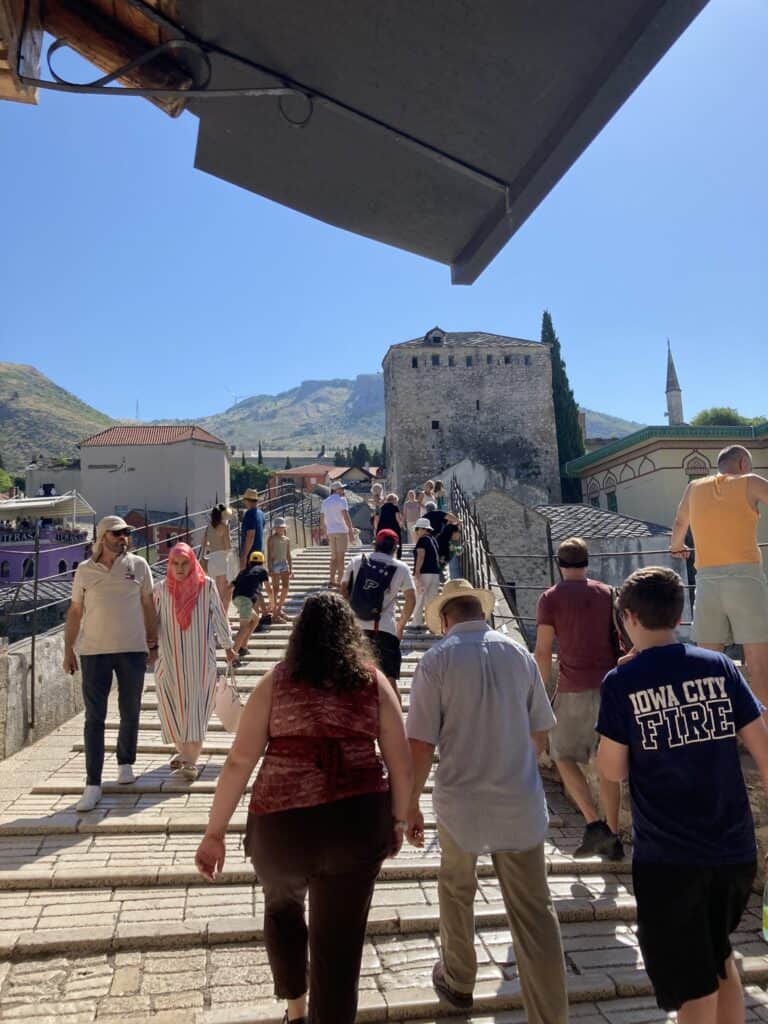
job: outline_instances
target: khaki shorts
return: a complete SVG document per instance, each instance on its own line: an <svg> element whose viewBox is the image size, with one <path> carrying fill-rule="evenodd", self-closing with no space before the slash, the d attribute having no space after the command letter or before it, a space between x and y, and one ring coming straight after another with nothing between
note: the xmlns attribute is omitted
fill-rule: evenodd
<svg viewBox="0 0 768 1024"><path fill-rule="evenodd" d="M599 738L595 730L600 704L600 687L588 691L557 693L553 706L557 721L549 736L549 753L552 760L565 760L586 764L595 753Z"/></svg>
<svg viewBox="0 0 768 1024"><path fill-rule="evenodd" d="M697 571L693 624L693 636L697 642L716 645L768 643L768 585L762 565L746 563L703 568Z"/></svg>
<svg viewBox="0 0 768 1024"><path fill-rule="evenodd" d="M328 534L329 545L332 555L344 555L348 548L348 541L349 543L348 533L332 533Z"/></svg>

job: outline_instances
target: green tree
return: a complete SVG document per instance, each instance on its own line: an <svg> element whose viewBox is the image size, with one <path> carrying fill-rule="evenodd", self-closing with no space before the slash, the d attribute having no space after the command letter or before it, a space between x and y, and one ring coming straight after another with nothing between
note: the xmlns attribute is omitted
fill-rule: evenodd
<svg viewBox="0 0 768 1024"><path fill-rule="evenodd" d="M751 426L765 422L765 416L751 417L742 416L734 407L711 407L701 411L689 421L691 426Z"/></svg>
<svg viewBox="0 0 768 1024"><path fill-rule="evenodd" d="M243 465L230 465L230 490L233 495L241 495L247 488L254 488L260 491L265 489L271 476L275 475L273 471L265 467L247 463Z"/></svg>
<svg viewBox="0 0 768 1024"><path fill-rule="evenodd" d="M258 443L258 448L257 463L259 466L263 466L263 456L262 443L260 439Z"/></svg>
<svg viewBox="0 0 768 1024"><path fill-rule="evenodd" d="M387 451L386 438L384 438L382 442L381 455L381 466L386 468L387 464Z"/></svg>
<svg viewBox="0 0 768 1024"><path fill-rule="evenodd" d="M564 475L564 467L567 462L584 454L584 442L579 424L578 407L569 383L558 337L555 332L550 312L545 310L542 318L541 341L551 344L552 362L552 389L560 466L560 474L562 498L563 502L581 502L582 496L581 481Z"/></svg>
<svg viewBox="0 0 768 1024"><path fill-rule="evenodd" d="M10 491L13 485L13 481L10 475L2 468L0 468L0 492L6 493Z"/></svg>
<svg viewBox="0 0 768 1024"><path fill-rule="evenodd" d="M287 457L286 457L284 469L288 470L292 468L292 462L289 456Z"/></svg>
<svg viewBox="0 0 768 1024"><path fill-rule="evenodd" d="M342 450L337 449L334 453L334 465L337 467L342 467L346 465L344 453Z"/></svg>
<svg viewBox="0 0 768 1024"><path fill-rule="evenodd" d="M246 467L246 464L247 465L244 448L241 452L241 467Z"/></svg>

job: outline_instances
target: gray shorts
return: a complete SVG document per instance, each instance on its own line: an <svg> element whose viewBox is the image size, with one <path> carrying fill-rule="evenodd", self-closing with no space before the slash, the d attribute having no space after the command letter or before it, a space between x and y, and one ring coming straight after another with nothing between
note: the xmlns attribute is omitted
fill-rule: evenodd
<svg viewBox="0 0 768 1024"><path fill-rule="evenodd" d="M762 566L754 563L747 563L703 568L697 571L693 624L693 636L697 642L716 645L768 643L768 584Z"/></svg>
<svg viewBox="0 0 768 1024"><path fill-rule="evenodd" d="M549 736L549 753L552 760L565 760L586 764L595 753L599 737L595 730L600 704L600 687L588 691L557 693L553 706L557 721Z"/></svg>

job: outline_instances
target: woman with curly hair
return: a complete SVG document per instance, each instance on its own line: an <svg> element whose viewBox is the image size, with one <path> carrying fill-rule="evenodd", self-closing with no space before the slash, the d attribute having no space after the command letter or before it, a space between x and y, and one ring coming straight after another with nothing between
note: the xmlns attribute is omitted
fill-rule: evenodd
<svg viewBox="0 0 768 1024"><path fill-rule="evenodd" d="M264 934L277 997L288 1001L284 1021L293 1024L353 1024L365 930L374 884L383 859L400 852L412 784L410 752L397 699L386 677L376 668L373 655L346 600L333 592L310 594L296 620L284 660L259 680L242 715L238 732L219 779L206 833L196 853L196 867L210 881L224 866L226 828L259 758L264 757L252 789L245 844L265 893ZM310 926L306 928L304 903L309 892ZM376 755L377 740L385 763Z"/></svg>

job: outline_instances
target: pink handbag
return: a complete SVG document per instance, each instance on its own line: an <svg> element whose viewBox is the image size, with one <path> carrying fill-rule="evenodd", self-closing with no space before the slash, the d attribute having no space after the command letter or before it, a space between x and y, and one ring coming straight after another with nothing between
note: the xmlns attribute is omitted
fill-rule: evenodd
<svg viewBox="0 0 768 1024"><path fill-rule="evenodd" d="M230 663L228 675L219 675L216 683L215 706L216 713L226 731L230 733L236 733L238 728L244 705L236 685L234 668Z"/></svg>

